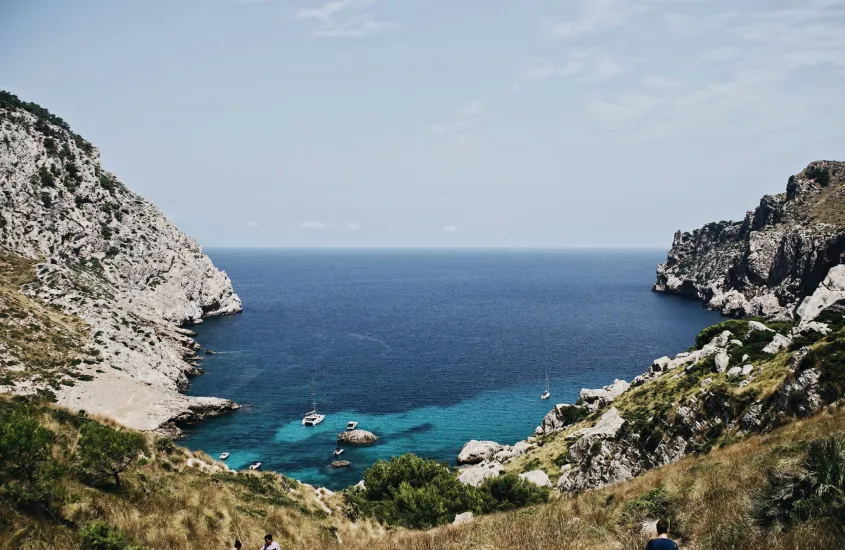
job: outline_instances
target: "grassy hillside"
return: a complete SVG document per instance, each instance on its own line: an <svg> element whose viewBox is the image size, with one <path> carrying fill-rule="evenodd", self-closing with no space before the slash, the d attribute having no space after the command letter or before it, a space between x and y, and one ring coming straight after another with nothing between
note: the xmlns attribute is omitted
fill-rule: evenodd
<svg viewBox="0 0 845 550"><path fill-rule="evenodd" d="M34 279L34 268L36 261L0 252L0 386L20 385L24 388L31 386L39 388L45 397L50 397L53 389L58 389L61 384L72 385L91 369L83 360L95 363L97 358L86 358L86 343L90 341L89 328L81 320L32 299L20 292L20 288Z"/></svg>

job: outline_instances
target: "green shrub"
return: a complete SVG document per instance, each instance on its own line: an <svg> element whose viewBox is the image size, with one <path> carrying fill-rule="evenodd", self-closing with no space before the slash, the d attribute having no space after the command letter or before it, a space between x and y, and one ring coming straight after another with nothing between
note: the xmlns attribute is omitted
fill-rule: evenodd
<svg viewBox="0 0 845 550"><path fill-rule="evenodd" d="M702 330L696 338L695 343L696 349L700 349L709 344L711 340L726 330L730 331L734 338L744 340L748 327L748 321L732 319L713 325Z"/></svg>
<svg viewBox="0 0 845 550"><path fill-rule="evenodd" d="M660 486L627 503L622 512L621 519L623 523L640 527L642 521L649 519L654 520L664 518L669 522L672 533L679 537L683 537L683 530L679 521L676 506L667 490Z"/></svg>
<svg viewBox="0 0 845 550"><path fill-rule="evenodd" d="M514 509L548 501L550 493L549 489L545 487L540 487L533 483L520 477L514 473L510 473L500 476L486 479L479 488L484 497L485 512Z"/></svg>
<svg viewBox="0 0 845 550"><path fill-rule="evenodd" d="M120 475L131 467L133 463L146 448L145 439L140 433L118 431L94 421L90 421L82 426L77 448L77 456L80 466L87 474L100 478L109 478L113 480L117 490L121 490L121 482Z"/></svg>
<svg viewBox="0 0 845 550"><path fill-rule="evenodd" d="M16 410L7 405L0 408L0 495L23 507L48 509L53 502L60 499L62 493L55 483L61 474L61 469L52 456L51 450L55 437L52 432L42 427L27 408Z"/></svg>
<svg viewBox="0 0 845 550"><path fill-rule="evenodd" d="M845 530L845 469L845 437L838 435L811 442L797 472L789 472L774 470L768 472L765 486L754 495L752 510L752 516L757 524L767 530L789 529L797 524L810 520L829 521L841 531Z"/></svg>
<svg viewBox="0 0 845 550"><path fill-rule="evenodd" d="M80 535L82 546L85 550L133 550L140 548L132 543L131 539L118 529L113 527L102 521L94 521L85 525L80 531Z"/></svg>
<svg viewBox="0 0 845 550"><path fill-rule="evenodd" d="M480 513L511 509L548 500L549 491L512 474L486 480L481 487L477 488L461 484L454 473L446 465L411 454L406 454L387 461L379 461L364 472L364 489L354 488L347 491L346 496L348 514L353 517L360 515L373 517L388 525L400 525L413 528L426 528L451 522L456 514L468 511Z"/></svg>

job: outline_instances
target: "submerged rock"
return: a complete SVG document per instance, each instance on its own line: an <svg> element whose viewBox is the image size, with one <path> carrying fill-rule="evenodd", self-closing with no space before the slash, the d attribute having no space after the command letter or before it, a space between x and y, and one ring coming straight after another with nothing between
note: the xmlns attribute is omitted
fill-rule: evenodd
<svg viewBox="0 0 845 550"><path fill-rule="evenodd" d="M330 466L333 468L338 468L349 467L351 463L349 461L345 460L338 460L340 461L335 461L331 462Z"/></svg>

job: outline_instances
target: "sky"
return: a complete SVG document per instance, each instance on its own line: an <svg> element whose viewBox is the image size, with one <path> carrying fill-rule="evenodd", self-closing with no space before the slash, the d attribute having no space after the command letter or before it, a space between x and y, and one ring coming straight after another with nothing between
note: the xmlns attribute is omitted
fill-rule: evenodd
<svg viewBox="0 0 845 550"><path fill-rule="evenodd" d="M483 246L512 247L601 246L669 246L675 229L691 230L709 221L741 218L764 194L784 191L787 179L814 159L845 160L845 0L218 0L188 1L0 0L0 87L50 109L101 150L103 164L132 189L151 200L182 229L206 246Z"/></svg>

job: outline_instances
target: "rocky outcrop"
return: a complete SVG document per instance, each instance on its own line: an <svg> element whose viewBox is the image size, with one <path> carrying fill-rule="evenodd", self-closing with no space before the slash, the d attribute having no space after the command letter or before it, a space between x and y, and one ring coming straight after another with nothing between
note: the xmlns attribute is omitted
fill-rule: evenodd
<svg viewBox="0 0 845 550"><path fill-rule="evenodd" d="M581 404L589 410L593 411L606 407L629 388L629 384L623 380L616 379L612 384L599 389L581 389L579 396Z"/></svg>
<svg viewBox="0 0 845 550"><path fill-rule="evenodd" d="M711 223L690 233L677 232L665 263L658 266L654 291L685 295L703 300L711 308L732 316L760 315L772 318L791 318L804 297L813 294L832 268L845 260L845 162L817 161L809 164L801 173L789 178L786 193L764 197L756 209L747 213L744 221Z"/></svg>
<svg viewBox="0 0 845 550"><path fill-rule="evenodd" d="M458 457L458 464L477 464L489 459L495 454L503 449L503 445L493 441L484 441L472 440L463 445Z"/></svg>
<svg viewBox="0 0 845 550"><path fill-rule="evenodd" d="M24 286L21 292L84 320L91 328L92 340L89 344L97 367L88 369L95 380L103 371L116 370L130 382L155 388L174 417L198 415L197 410L216 412L232 407L226 400L199 401L177 394L188 385L188 377L197 371L197 345L180 325L200 322L205 317L240 312L241 303L225 273L217 270L195 241L180 231L150 202L135 194L102 167L97 149L69 129L65 122L37 106L20 102L15 96L0 91L0 248L8 253L39 260L34 281ZM72 407L109 415L131 427L146 428L150 417L167 422L159 413L135 423L140 416L126 396L103 384L91 384L83 380L78 386L90 385L87 392L60 388L59 401Z"/></svg>
<svg viewBox="0 0 845 550"><path fill-rule="evenodd" d="M356 429L339 433L336 442L354 445L367 445L375 443L378 439L376 435L369 431L360 429Z"/></svg>

